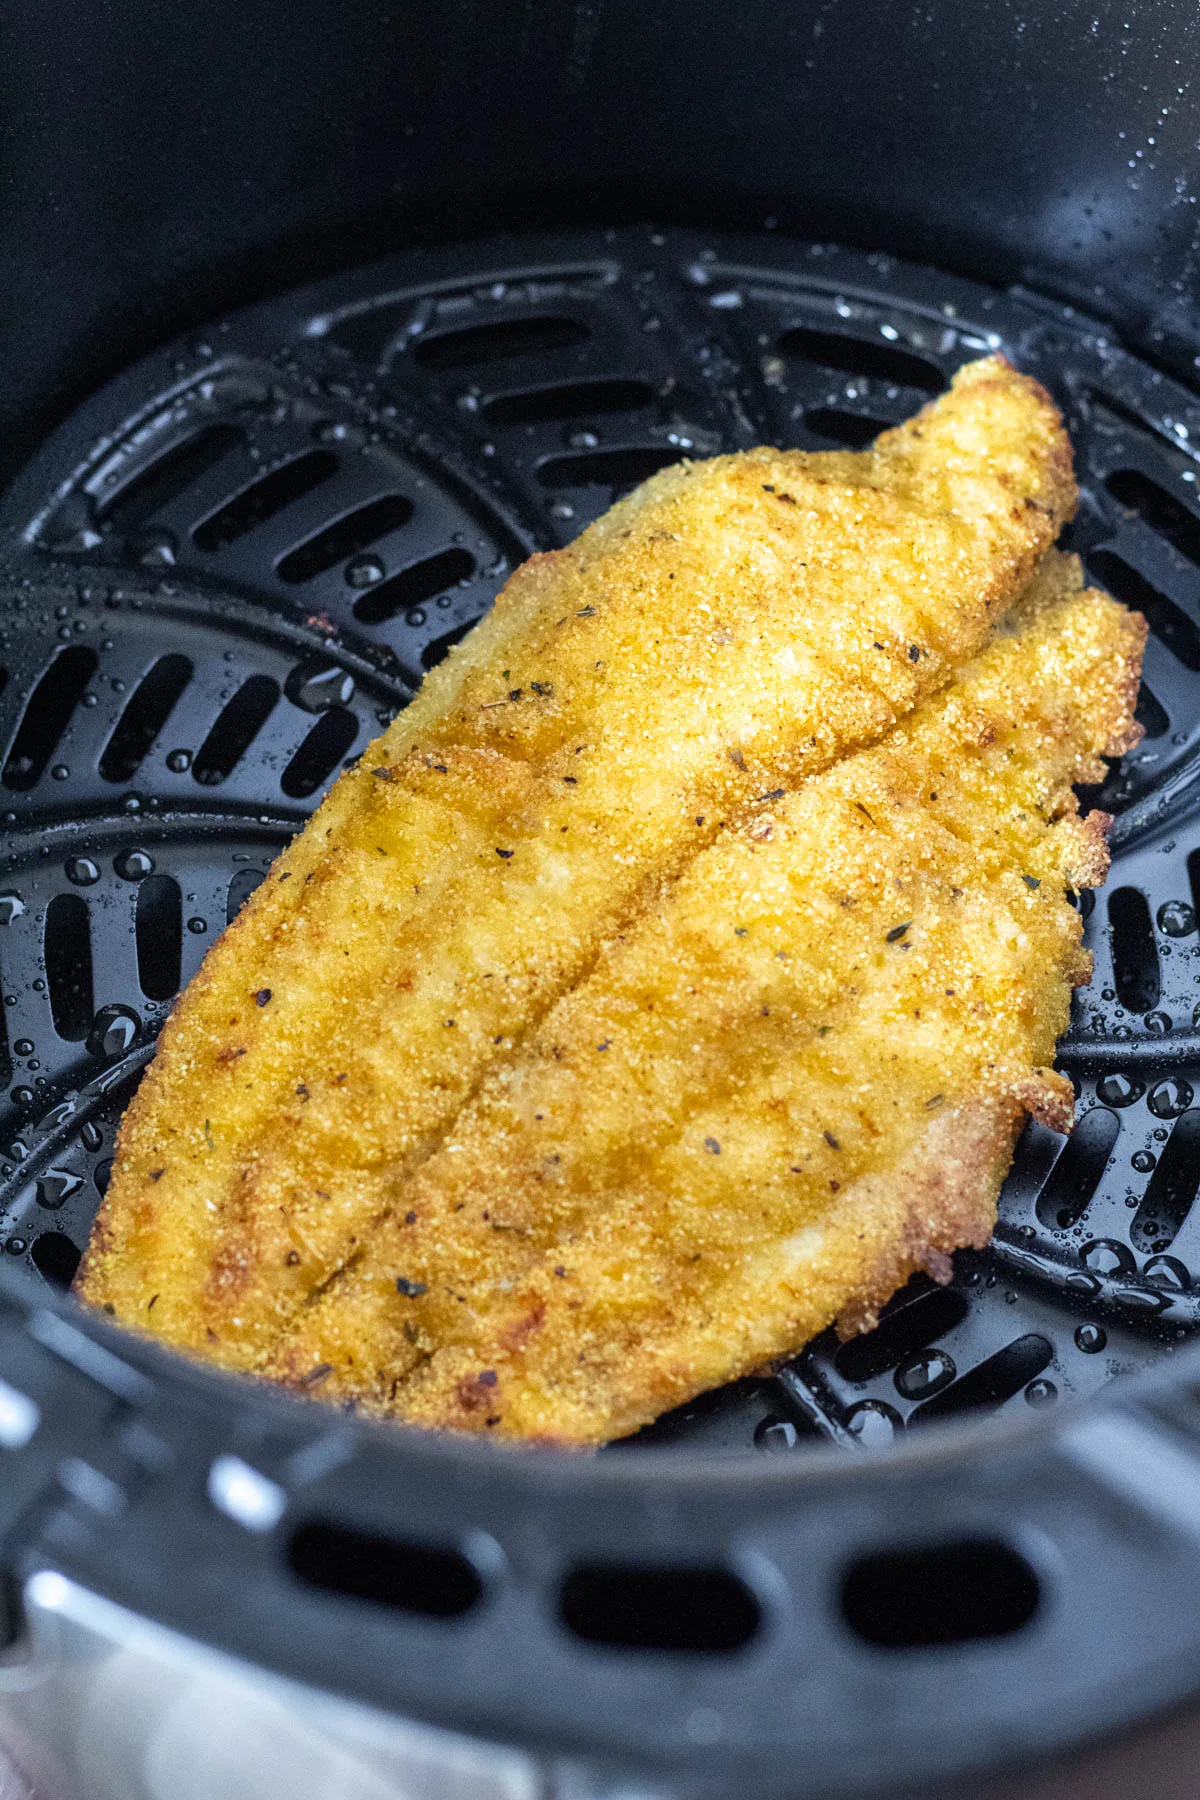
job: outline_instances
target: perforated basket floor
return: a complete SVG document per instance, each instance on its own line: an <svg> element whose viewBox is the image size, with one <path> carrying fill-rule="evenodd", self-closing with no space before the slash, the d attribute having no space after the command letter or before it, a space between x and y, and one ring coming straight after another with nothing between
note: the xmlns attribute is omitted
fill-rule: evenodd
<svg viewBox="0 0 1200 1800"><path fill-rule="evenodd" d="M0 512L6 574L0 605L0 782L4 835L0 880L0 1242L39 1281L68 1284L110 1167L114 1129L173 997L339 769L361 752L530 550L568 541L617 494L674 459L757 443L859 446L941 389L959 363L996 348L1048 384L1069 418L1084 499L1070 538L1096 579L1147 614L1152 628L1139 713L1148 736L1092 799L1117 814L1109 886L1084 904L1096 979L1079 997L1060 1061L1079 1089L1079 1122L1068 1141L1036 1126L1025 1133L989 1250L960 1256L949 1288L914 1282L872 1335L841 1347L821 1338L775 1379L743 1382L679 1411L634 1440L789 1453L820 1437L857 1449L965 1409L1050 1407L1163 1355L1200 1320L1200 1023L1197 916L1200 899L1200 402L1064 308L827 247L707 239L645 231L412 255L237 316L135 368L82 409L25 469Z"/></svg>

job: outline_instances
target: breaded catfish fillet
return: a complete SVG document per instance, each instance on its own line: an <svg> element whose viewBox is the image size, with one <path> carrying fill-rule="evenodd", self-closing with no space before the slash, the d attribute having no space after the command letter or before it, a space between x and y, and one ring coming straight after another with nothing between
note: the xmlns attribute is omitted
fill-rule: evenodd
<svg viewBox="0 0 1200 1800"><path fill-rule="evenodd" d="M1053 557L1009 634L876 747L848 757L792 794L753 804L545 1018L518 1055L488 1076L439 1151L413 1177L359 1259L312 1304L276 1354L269 1372L319 1395L424 1424L588 1444L625 1434L690 1396L788 1353L836 1319L845 1333L874 1325L877 1308L918 1268L945 1279L951 1249L987 1242L1018 1125L1029 1112L1064 1130L1072 1117L1071 1083L1049 1068L1073 987L1091 976L1079 919L1064 890L1100 883L1106 871L1105 815L1080 819L1070 784L1100 778L1100 758L1130 747L1145 623L1096 591L1080 592L1077 560Z"/></svg>
<svg viewBox="0 0 1200 1800"><path fill-rule="evenodd" d="M591 964L603 939L626 924L717 833L730 811L829 765L848 747L875 740L979 648L1075 505L1069 450L1056 410L1036 385L994 358L963 369L948 394L863 454L756 451L663 470L560 553L532 558L509 581L490 616L425 684L417 700L342 780L207 960L165 1029L158 1056L123 1124L113 1176L78 1283L83 1299L231 1367L255 1368L303 1300L356 1253L404 1179L432 1151L484 1074Z"/></svg>

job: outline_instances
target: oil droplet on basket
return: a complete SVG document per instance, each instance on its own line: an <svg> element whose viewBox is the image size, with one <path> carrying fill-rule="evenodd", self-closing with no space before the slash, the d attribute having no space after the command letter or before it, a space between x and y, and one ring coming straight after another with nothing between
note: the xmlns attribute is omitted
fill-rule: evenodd
<svg viewBox="0 0 1200 1800"><path fill-rule="evenodd" d="M292 671L285 684L286 697L302 709L317 714L334 706L346 706L355 694L355 679L350 673L334 664L325 663L316 665L310 663L301 665Z"/></svg>
<svg viewBox="0 0 1200 1800"><path fill-rule="evenodd" d="M37 1198L39 1205L49 1210L57 1210L83 1186L83 1177L69 1170L50 1168L37 1181Z"/></svg>
<svg viewBox="0 0 1200 1800"><path fill-rule="evenodd" d="M956 1372L954 1362L945 1351L934 1349L919 1353L907 1359L895 1372L894 1381L898 1392L907 1399L919 1400L937 1392L953 1380Z"/></svg>
<svg viewBox="0 0 1200 1800"><path fill-rule="evenodd" d="M141 1022L139 1016L130 1008L118 1004L102 1007L95 1015L87 1041L87 1049L95 1056L116 1057L129 1050L137 1038Z"/></svg>
<svg viewBox="0 0 1200 1800"><path fill-rule="evenodd" d="M1159 1010L1146 1015L1144 1022L1149 1034L1157 1036L1165 1036L1171 1031L1172 1021L1169 1015Z"/></svg>
<svg viewBox="0 0 1200 1800"><path fill-rule="evenodd" d="M1196 930L1196 919L1193 907L1185 902L1175 900L1164 903L1158 910L1157 919L1160 930L1166 935L1172 937L1182 937L1190 934Z"/></svg>
<svg viewBox="0 0 1200 1800"><path fill-rule="evenodd" d="M1058 1398L1058 1389L1052 1381L1040 1378L1030 1382L1024 1391L1027 1403L1034 1407L1044 1407L1053 1403Z"/></svg>
<svg viewBox="0 0 1200 1800"><path fill-rule="evenodd" d="M118 854L114 861L114 870L120 878L130 881L139 881L150 875L154 869L154 862L147 852L139 848L130 848Z"/></svg>
<svg viewBox="0 0 1200 1800"><path fill-rule="evenodd" d="M346 564L344 571L345 582L351 587L357 589L364 589L375 585L384 578L386 571L384 563L377 555L362 555L354 558Z"/></svg>
<svg viewBox="0 0 1200 1800"><path fill-rule="evenodd" d="M894 1409L882 1401L869 1400L860 1403L852 1408L846 1418L846 1427L866 1448L878 1448L890 1443L896 1432L902 1428L902 1419Z"/></svg>
<svg viewBox="0 0 1200 1800"><path fill-rule="evenodd" d="M1190 1273L1185 1265L1177 1258L1167 1255L1156 1255L1147 1261L1142 1274L1146 1281L1158 1287L1180 1292L1187 1291L1191 1285Z"/></svg>
<svg viewBox="0 0 1200 1800"><path fill-rule="evenodd" d="M1097 1084L1097 1097L1108 1106L1123 1107L1133 1104L1145 1091L1144 1083L1119 1071L1106 1076Z"/></svg>
<svg viewBox="0 0 1200 1800"><path fill-rule="evenodd" d="M1155 1168L1157 1159L1151 1151L1142 1150L1135 1153L1131 1158L1131 1166L1139 1173L1148 1174Z"/></svg>
<svg viewBox="0 0 1200 1800"><path fill-rule="evenodd" d="M1084 1245L1081 1251L1081 1260L1085 1267L1102 1276L1128 1275L1136 1270L1136 1262L1130 1250L1117 1240L1101 1238Z"/></svg>
<svg viewBox="0 0 1200 1800"><path fill-rule="evenodd" d="M798 1429L790 1420L770 1415L759 1422L754 1431L754 1442L757 1448L768 1453L778 1453L793 1450L799 1439Z"/></svg>
<svg viewBox="0 0 1200 1800"><path fill-rule="evenodd" d="M1074 1335L1074 1341L1079 1350L1088 1354L1095 1354L1104 1349L1107 1343L1107 1335L1104 1328L1090 1321L1077 1326Z"/></svg>
<svg viewBox="0 0 1200 1800"><path fill-rule="evenodd" d="M1150 1109L1157 1117L1166 1119L1179 1116L1192 1104L1193 1090L1189 1082L1180 1077L1172 1076L1159 1081L1151 1091L1147 1103Z"/></svg>

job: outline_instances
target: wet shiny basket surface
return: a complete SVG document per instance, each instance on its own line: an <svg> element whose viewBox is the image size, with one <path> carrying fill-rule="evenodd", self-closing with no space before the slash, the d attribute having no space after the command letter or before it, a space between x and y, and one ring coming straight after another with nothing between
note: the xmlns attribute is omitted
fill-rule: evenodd
<svg viewBox="0 0 1200 1800"><path fill-rule="evenodd" d="M110 1167L114 1126L174 995L338 771L387 722L530 550L566 542L620 493L668 462L756 443L857 447L940 391L960 362L998 348L1047 383L1068 415L1084 499L1069 536L1096 580L1148 615L1151 628L1139 714L1147 736L1090 800L1117 814L1109 884L1083 901L1096 970L1060 1054L1079 1091L1079 1120L1069 1141L1032 1126L1023 1140L990 1250L959 1257L952 1286L910 1285L873 1335L840 1347L822 1338L774 1380L742 1383L671 1416L637 1440L790 1451L821 1435L854 1447L963 1410L1050 1406L1159 1356L1200 1318L1200 1125L1198 745L1200 741L1200 406L1067 309L831 248L642 232L502 245L392 263L228 320L138 367L61 430L17 483L5 510L8 580L1 608L0 794L6 843L0 873L0 1077L5 1083L0 1200L4 1249L50 1283L68 1283Z"/></svg>

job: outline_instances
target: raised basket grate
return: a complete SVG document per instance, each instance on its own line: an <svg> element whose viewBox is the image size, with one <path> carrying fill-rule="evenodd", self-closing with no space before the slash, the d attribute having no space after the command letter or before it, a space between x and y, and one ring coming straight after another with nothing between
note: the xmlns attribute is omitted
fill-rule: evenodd
<svg viewBox="0 0 1200 1800"><path fill-rule="evenodd" d="M82 409L23 472L0 511L6 573L0 608L0 799L5 837L0 873L0 1242L41 1281L69 1283L111 1163L114 1129L173 996L324 790L479 615L522 555L569 540L619 493L672 460L756 443L859 446L941 389L960 362L997 348L1048 384L1068 415L1084 498L1070 537L1098 581L1147 614L1152 629L1139 712L1148 736L1091 798L1118 815L1109 886L1083 901L1097 976L1079 999L1060 1060L1079 1090L1079 1122L1068 1140L1035 1126L1024 1135L990 1249L959 1256L950 1288L911 1283L871 1335L840 1347L826 1336L773 1378L741 1382L669 1416L631 1442L790 1452L819 1437L857 1448L886 1442L900 1429L969 1410L1049 1406L1162 1356L1200 1320L1200 938L1200 455L1200 403L1066 309L828 247L698 240L648 230L399 259L238 316L138 366Z"/></svg>

